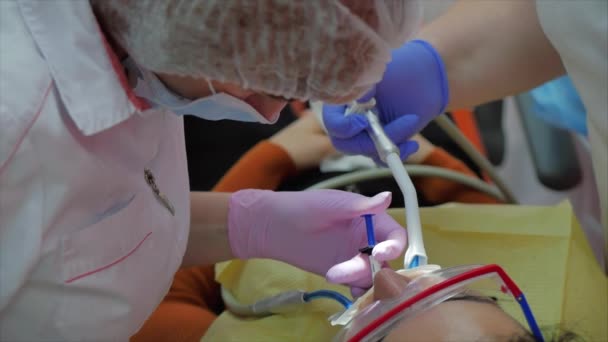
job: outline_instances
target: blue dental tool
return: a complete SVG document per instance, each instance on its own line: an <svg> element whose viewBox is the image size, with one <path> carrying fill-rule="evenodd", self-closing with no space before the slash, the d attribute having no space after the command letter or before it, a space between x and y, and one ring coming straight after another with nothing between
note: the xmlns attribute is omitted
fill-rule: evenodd
<svg viewBox="0 0 608 342"><path fill-rule="evenodd" d="M373 215L371 214L365 214L367 215L363 215L365 219L366 225L368 244L368 246L372 247L376 244L374 232L373 221Z"/></svg>
<svg viewBox="0 0 608 342"><path fill-rule="evenodd" d="M372 251L376 243L374 231L373 218L374 214L366 214L362 216L365 218L368 246L367 246L359 250L362 253L367 254L369 258L371 271L372 275L372 283L375 275L381 268L380 264L372 255Z"/></svg>

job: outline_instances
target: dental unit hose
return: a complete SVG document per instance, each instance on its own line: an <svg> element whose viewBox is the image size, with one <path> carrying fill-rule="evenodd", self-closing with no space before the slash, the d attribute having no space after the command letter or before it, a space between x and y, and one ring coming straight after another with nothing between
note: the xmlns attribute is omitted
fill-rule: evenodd
<svg viewBox="0 0 608 342"><path fill-rule="evenodd" d="M365 116L369 123L367 131L375 146L380 160L387 164L393 175L404 197L408 242L408 246L404 258L404 268L411 268L426 265L428 260L424 246L423 241L416 190L410 178L400 157L400 152L398 148L385 133L381 123L375 111L375 99L371 98L368 102L362 103L355 103L348 108L346 115L351 115L356 114Z"/></svg>
<svg viewBox="0 0 608 342"><path fill-rule="evenodd" d="M303 304L307 303L314 300L325 299L333 300L341 305L347 310L353 303L347 297L337 292L329 290L321 290L310 292L295 290L288 291L262 299L250 305L242 304L234 297L230 291L222 287L221 294L223 300L228 310L237 315L245 317L263 317L293 311Z"/></svg>

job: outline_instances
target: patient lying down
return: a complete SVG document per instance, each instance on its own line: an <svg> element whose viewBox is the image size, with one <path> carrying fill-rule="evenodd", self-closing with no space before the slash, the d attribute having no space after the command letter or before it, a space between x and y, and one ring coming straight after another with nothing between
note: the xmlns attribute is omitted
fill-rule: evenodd
<svg viewBox="0 0 608 342"><path fill-rule="evenodd" d="M384 341L535 341L534 337L521 325L501 308L494 299L472 294L462 294L450 298L440 304L433 306L426 310L411 310L416 312L397 322L390 330L380 333L378 337ZM411 281L420 276L420 272L416 273L400 271L394 271L385 267L375 275L374 287L358 300L354 305L359 313L364 312L376 301L390 301L400 297L408 287ZM341 336L353 335L342 331Z"/></svg>
<svg viewBox="0 0 608 342"><path fill-rule="evenodd" d="M419 268L417 272L399 270L384 269L377 273L374 282L375 286L358 299L347 312L352 314L346 326L329 324L328 317L335 313L339 306L332 301L314 301L302 306L299 311L259 318L243 318L225 310L214 323L201 341L247 340L252 336L261 336L263 341L346 341L369 322L365 314L373 315L376 308L384 302L400 302L406 292L424 286L427 281L441 282L428 276L428 272L435 270L429 265ZM376 329L372 338L363 341L489 341L532 342L539 341L528 330L501 308L502 298L497 302L494 298L485 296L486 292L464 291L454 295L437 305L414 309L387 329ZM309 291L325 288L346 293L347 289L326 283L323 278L300 271L282 263L266 260L250 260L233 264L235 272L224 271L231 276L220 278L228 288L239 296L239 300L245 303L254 302L290 288L304 288ZM556 331L557 335L544 337L546 341L562 342L581 341L577 335ZM344 315L334 315L332 322L338 321ZM505 306L517 304L512 298Z"/></svg>

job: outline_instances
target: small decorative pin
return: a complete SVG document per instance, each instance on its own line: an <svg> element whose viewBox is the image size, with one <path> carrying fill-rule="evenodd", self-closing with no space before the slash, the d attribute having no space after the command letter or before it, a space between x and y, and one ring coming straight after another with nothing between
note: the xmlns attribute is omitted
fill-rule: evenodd
<svg viewBox="0 0 608 342"><path fill-rule="evenodd" d="M157 186L154 175L148 168L144 170L145 179L147 183L151 188L155 195L158 201L170 212L172 216L175 216L175 210L173 206L169 200L165 195L161 193Z"/></svg>

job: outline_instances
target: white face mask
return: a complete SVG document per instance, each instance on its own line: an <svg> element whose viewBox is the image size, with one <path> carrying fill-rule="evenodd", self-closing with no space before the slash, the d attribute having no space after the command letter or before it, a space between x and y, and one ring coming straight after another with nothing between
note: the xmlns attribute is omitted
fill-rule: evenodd
<svg viewBox="0 0 608 342"><path fill-rule="evenodd" d="M178 115L193 115L208 120L216 121L221 120L230 120L248 122L257 122L267 124L272 124L277 121L280 113L275 113L270 120L266 118L253 107L244 101L228 94L224 93L217 93L209 81L208 82L212 95L194 100L189 100L179 96L170 91L158 78L155 74L137 66L130 58L123 65L137 76L137 83L134 89L135 94L149 101L152 105L165 108Z"/></svg>

